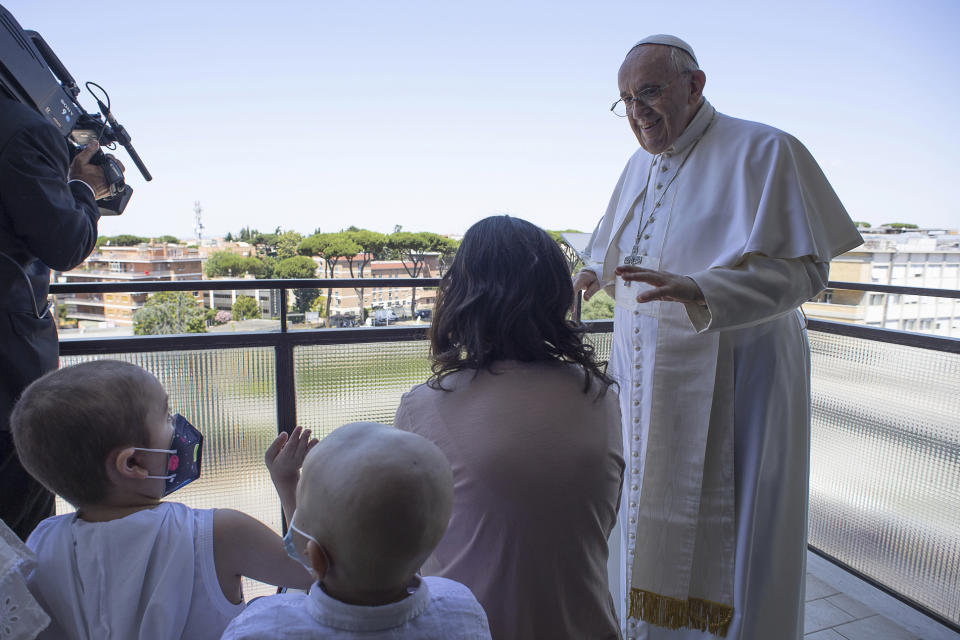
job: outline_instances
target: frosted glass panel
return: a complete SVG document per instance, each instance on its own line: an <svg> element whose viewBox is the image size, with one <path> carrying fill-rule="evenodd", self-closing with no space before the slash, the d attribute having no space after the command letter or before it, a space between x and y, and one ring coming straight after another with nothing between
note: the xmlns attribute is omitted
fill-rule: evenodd
<svg viewBox="0 0 960 640"><path fill-rule="evenodd" d="M595 350L595 359L600 362L606 362L609 360L613 334L610 332L605 333L593 333L585 335L585 341L593 346Z"/></svg>
<svg viewBox="0 0 960 640"><path fill-rule="evenodd" d="M811 332L812 373L812 433L809 542L813 545L881 583L956 622L960 622L960 355Z"/></svg>
<svg viewBox="0 0 960 640"><path fill-rule="evenodd" d="M202 474L199 479L169 497L194 508L235 508L257 518L279 533L281 529L281 509L263 460L263 453L277 434L274 348L245 348L239 349L166 352L62 357L61 367L90 360L108 358L127 361L147 369L157 377L168 393L171 412L182 414L204 434ZM245 580L244 590L246 598L273 593L275 588ZM58 499L57 513L73 510L68 504Z"/></svg>
<svg viewBox="0 0 960 640"><path fill-rule="evenodd" d="M391 424L402 395L415 385L426 381L430 375L427 340L360 344L322 345L299 347L294 350L298 424L315 430L318 436L325 435L342 424L355 421L369 421Z"/></svg>

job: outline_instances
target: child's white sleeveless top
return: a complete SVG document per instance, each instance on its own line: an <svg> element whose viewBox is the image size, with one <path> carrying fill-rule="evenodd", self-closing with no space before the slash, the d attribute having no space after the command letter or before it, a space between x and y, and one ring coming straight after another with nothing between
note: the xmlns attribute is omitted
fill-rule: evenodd
<svg viewBox="0 0 960 640"><path fill-rule="evenodd" d="M97 523L83 521L72 513L43 520L26 542L37 556L37 567L27 580L31 591L53 620L50 627L38 638L141 640L198 640L219 637L229 622L243 610L243 604L232 604L224 596L217 579L213 549L213 510L195 510L178 503L165 502L154 508L138 512L117 520Z"/></svg>

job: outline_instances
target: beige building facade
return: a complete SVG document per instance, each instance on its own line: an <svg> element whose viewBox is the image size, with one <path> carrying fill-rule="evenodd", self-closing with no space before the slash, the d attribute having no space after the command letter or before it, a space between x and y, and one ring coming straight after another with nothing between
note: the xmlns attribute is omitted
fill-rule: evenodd
<svg viewBox="0 0 960 640"><path fill-rule="evenodd" d="M163 280L177 281L203 279L203 261L197 249L173 244L123 247L101 246L76 269L56 274L57 282L129 282ZM107 326L132 326L134 312L143 306L149 293L91 293L60 297L58 303L67 304L67 318L103 323ZM199 297L199 292L194 292L195 296Z"/></svg>
<svg viewBox="0 0 960 640"><path fill-rule="evenodd" d="M863 233L865 244L831 261L830 280L901 286L960 290L960 235L956 231L931 230L894 234ZM850 322L876 327L955 337L960 337L960 300L912 295L828 289L802 306L808 317L841 322Z"/></svg>

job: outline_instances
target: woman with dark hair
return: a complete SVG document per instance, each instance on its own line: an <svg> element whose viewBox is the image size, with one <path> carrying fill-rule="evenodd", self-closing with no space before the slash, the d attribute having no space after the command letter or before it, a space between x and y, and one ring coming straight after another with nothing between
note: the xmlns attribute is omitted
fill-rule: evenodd
<svg viewBox="0 0 960 640"><path fill-rule="evenodd" d="M607 580L607 539L615 523L624 466L617 389L596 363L592 347L583 341L583 327L565 319L574 292L565 258L553 240L537 226L510 216L492 216L473 225L467 232L451 266L440 283L430 336L433 376L404 395L393 425L431 439L448 457L454 473L454 505L447 534L424 565L423 574L447 577L468 585L485 608L494 639L620 638L619 628Z"/></svg>

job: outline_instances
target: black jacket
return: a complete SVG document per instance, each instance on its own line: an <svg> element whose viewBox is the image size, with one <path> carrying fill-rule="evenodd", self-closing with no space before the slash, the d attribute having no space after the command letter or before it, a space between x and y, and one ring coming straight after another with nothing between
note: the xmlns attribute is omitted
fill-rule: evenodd
<svg viewBox="0 0 960 640"><path fill-rule="evenodd" d="M67 270L77 266L90 254L96 243L99 213L92 191L80 182L66 183L70 158L67 144L60 132L36 111L12 100L0 97L0 251L11 259L0 255L0 430L8 429L9 413L15 400L29 382L57 366L58 346L53 313L37 319L34 309L45 310L51 269ZM17 262L30 279L34 301L23 274L9 259Z"/></svg>

